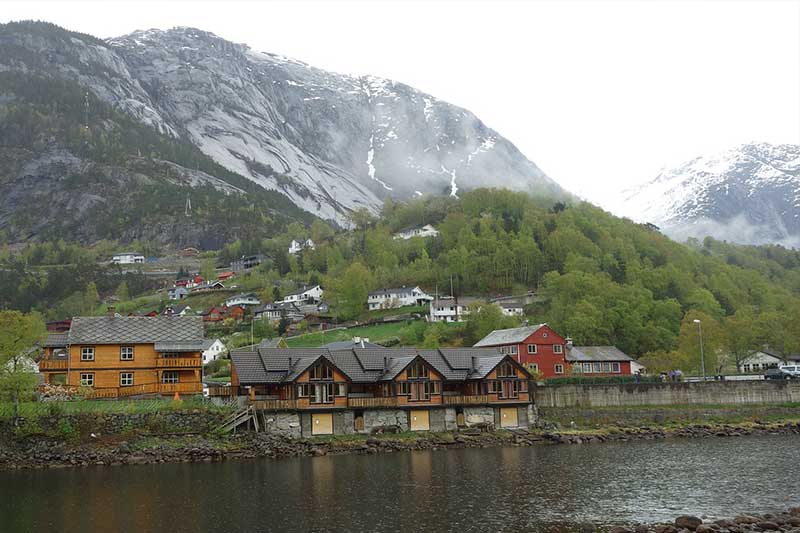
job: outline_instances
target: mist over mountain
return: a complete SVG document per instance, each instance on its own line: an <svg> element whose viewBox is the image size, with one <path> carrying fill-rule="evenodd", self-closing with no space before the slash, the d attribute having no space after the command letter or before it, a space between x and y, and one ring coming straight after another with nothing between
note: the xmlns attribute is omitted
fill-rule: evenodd
<svg viewBox="0 0 800 533"><path fill-rule="evenodd" d="M85 120L95 138L99 129L107 138L114 129L120 137L129 126L118 116L98 124L94 99L141 125L154 128L166 143L187 143L227 172L218 172L186 162L202 159L196 153L179 162L162 152L156 157L181 167L172 174L196 177L182 180L178 185L203 184L217 188L223 195L249 194L239 181L223 174L232 174L275 194L270 209L283 213L282 201L325 219L346 223L349 212L362 207L377 213L386 198L402 200L424 194L449 195L480 187L501 187L551 196L563 196L567 193L508 141L467 111L392 80L368 76L358 77L331 73L285 57L256 51L197 29L146 30L105 41L43 23L24 22L0 25L0 73L67 83L88 91ZM35 145L13 147L21 150L3 170L6 191L19 197L24 184L45 174L54 177L49 160L68 161L71 169L92 167L97 161L79 150L63 146L60 135L38 136ZM0 79L0 113L26 101L26 93L4 79ZM13 220L23 202L0 204L0 224ZM105 169L118 177L130 174L128 162L119 160L116 171ZM100 192L94 202L107 204L110 200ZM151 156L139 149L134 156L147 159Z"/></svg>
<svg viewBox="0 0 800 533"><path fill-rule="evenodd" d="M773 145L766 143L753 143L739 146L714 155L702 156L661 172L655 179L623 194L622 202L617 211L637 221L655 223L667 234L680 241L690 237L702 238L708 236L743 244L779 244L800 249L800 145Z"/></svg>

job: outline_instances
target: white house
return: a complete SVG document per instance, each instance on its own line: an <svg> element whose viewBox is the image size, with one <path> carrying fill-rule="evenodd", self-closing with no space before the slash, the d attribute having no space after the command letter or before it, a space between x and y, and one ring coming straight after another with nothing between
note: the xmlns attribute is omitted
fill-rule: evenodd
<svg viewBox="0 0 800 533"><path fill-rule="evenodd" d="M203 364L216 360L228 350L219 338L215 339L206 339L203 344L202 361Z"/></svg>
<svg viewBox="0 0 800 533"><path fill-rule="evenodd" d="M432 301L433 297L427 294L417 286L412 288L406 287L377 290L369 293L367 302L369 310L373 310L397 308L408 306L420 306Z"/></svg>
<svg viewBox="0 0 800 533"><path fill-rule="evenodd" d="M524 307L521 303L513 301L499 301L493 303L501 309L503 315L508 316L522 316L524 313Z"/></svg>
<svg viewBox="0 0 800 533"><path fill-rule="evenodd" d="M256 320L263 319L267 319L271 321L277 321L282 318L286 318L293 322L301 321L306 315L293 303L277 302L279 303L269 303L254 309L254 317Z"/></svg>
<svg viewBox="0 0 800 533"><path fill-rule="evenodd" d="M189 289L183 286L173 287L173 288L169 289L168 294L170 300L179 300L185 298L189 293Z"/></svg>
<svg viewBox="0 0 800 533"><path fill-rule="evenodd" d="M320 285L316 285L309 288L305 287L302 289L291 293L284 296L281 303L313 304L319 302L324 292Z"/></svg>
<svg viewBox="0 0 800 533"><path fill-rule="evenodd" d="M759 373L770 368L776 368L785 363L795 363L800 362L800 355L789 355L784 357L767 349L752 351L748 356L741 361L738 366L737 371L741 373Z"/></svg>
<svg viewBox="0 0 800 533"><path fill-rule="evenodd" d="M427 225L415 227L398 232L393 235L393 239L400 239L407 240L416 237L433 237L439 235L439 232L430 224L425 224Z"/></svg>
<svg viewBox="0 0 800 533"><path fill-rule="evenodd" d="M304 240L292 240L288 249L288 253L292 255L296 254L305 249L315 249L315 245L313 241L309 238Z"/></svg>
<svg viewBox="0 0 800 533"><path fill-rule="evenodd" d="M236 305L247 306L256 306L261 304L260 299L253 293L242 293L231 297L226 300L225 304L229 307L238 306Z"/></svg>
<svg viewBox="0 0 800 533"><path fill-rule="evenodd" d="M477 298L471 297L460 297L457 301L451 296L446 296L432 300L430 304L430 314L429 319L433 322L460 322L464 321L469 313L468 306L476 302L481 301Z"/></svg>
<svg viewBox="0 0 800 533"><path fill-rule="evenodd" d="M113 264L143 264L145 261L145 256L136 252L126 252L124 253L113 254L111 262Z"/></svg>

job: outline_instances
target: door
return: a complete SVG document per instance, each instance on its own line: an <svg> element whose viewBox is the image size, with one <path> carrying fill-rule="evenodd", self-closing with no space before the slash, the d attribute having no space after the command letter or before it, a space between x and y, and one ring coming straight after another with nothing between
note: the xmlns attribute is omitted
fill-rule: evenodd
<svg viewBox="0 0 800 533"><path fill-rule="evenodd" d="M411 431L429 431L430 427L429 422L429 411L425 410L421 410L417 411L410 411L410 427Z"/></svg>
<svg viewBox="0 0 800 533"><path fill-rule="evenodd" d="M501 427L518 427L518 409L515 407L510 407L506 408L500 408L500 423Z"/></svg>
<svg viewBox="0 0 800 533"><path fill-rule="evenodd" d="M312 414L312 435L328 435L333 434L333 430L332 413L318 413L316 414Z"/></svg>

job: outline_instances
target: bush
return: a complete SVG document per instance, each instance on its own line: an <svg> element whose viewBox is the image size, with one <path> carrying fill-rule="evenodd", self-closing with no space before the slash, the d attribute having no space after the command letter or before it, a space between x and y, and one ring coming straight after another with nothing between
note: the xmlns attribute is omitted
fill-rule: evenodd
<svg viewBox="0 0 800 533"><path fill-rule="evenodd" d="M73 443L77 443L80 439L80 433L65 417L59 420L57 427L57 436L63 440L67 442Z"/></svg>
<svg viewBox="0 0 800 533"><path fill-rule="evenodd" d="M615 384L636 383L636 376L602 376L594 377L574 376L555 378L546 379L546 385L562 385L569 384L586 385ZM660 376L651 376L640 376L640 383L659 383L662 381Z"/></svg>

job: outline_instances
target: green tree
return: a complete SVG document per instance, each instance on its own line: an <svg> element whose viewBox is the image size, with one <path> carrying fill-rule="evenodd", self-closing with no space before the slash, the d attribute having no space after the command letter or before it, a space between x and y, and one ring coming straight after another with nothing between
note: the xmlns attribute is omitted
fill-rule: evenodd
<svg viewBox="0 0 800 533"><path fill-rule="evenodd" d="M373 277L369 270L360 262L356 261L351 264L339 278L330 278L327 286L328 297L334 303L339 317L343 320L348 320L358 317L364 310L370 288L373 284Z"/></svg>
<svg viewBox="0 0 800 533"><path fill-rule="evenodd" d="M18 311L0 311L0 397L11 400L13 404L13 413L15 426L19 419L19 404L26 392L32 392L36 382L36 377L32 370L26 363L32 356L37 346L47 335L46 329L42 318L37 313L25 314Z"/></svg>
<svg viewBox="0 0 800 533"><path fill-rule="evenodd" d="M728 362L724 349L724 333L722 327L713 317L700 311L689 311L683 318L680 329L678 345L678 350L681 355L682 368L697 372L702 369L701 356L701 331L702 333L702 352L707 376L720 373ZM701 321L699 327L695 320Z"/></svg>
<svg viewBox="0 0 800 533"><path fill-rule="evenodd" d="M84 312L89 313L93 313L98 306L100 301L98 291L95 283L90 281L87 285L85 293L85 304Z"/></svg>
<svg viewBox="0 0 800 533"><path fill-rule="evenodd" d="M126 301L130 299L130 295L127 283L126 281L122 281L119 285L116 290L116 294L117 298L121 301Z"/></svg>
<svg viewBox="0 0 800 533"><path fill-rule="evenodd" d="M213 258L210 258L203 261L200 270L200 274L207 282L216 278L216 272L215 263Z"/></svg>
<svg viewBox="0 0 800 533"><path fill-rule="evenodd" d="M480 303L476 303L469 306L469 312L464 329L464 341L466 345L470 346L476 343L484 337L494 330L515 327L519 325L518 318L504 316L499 306L492 304Z"/></svg>

